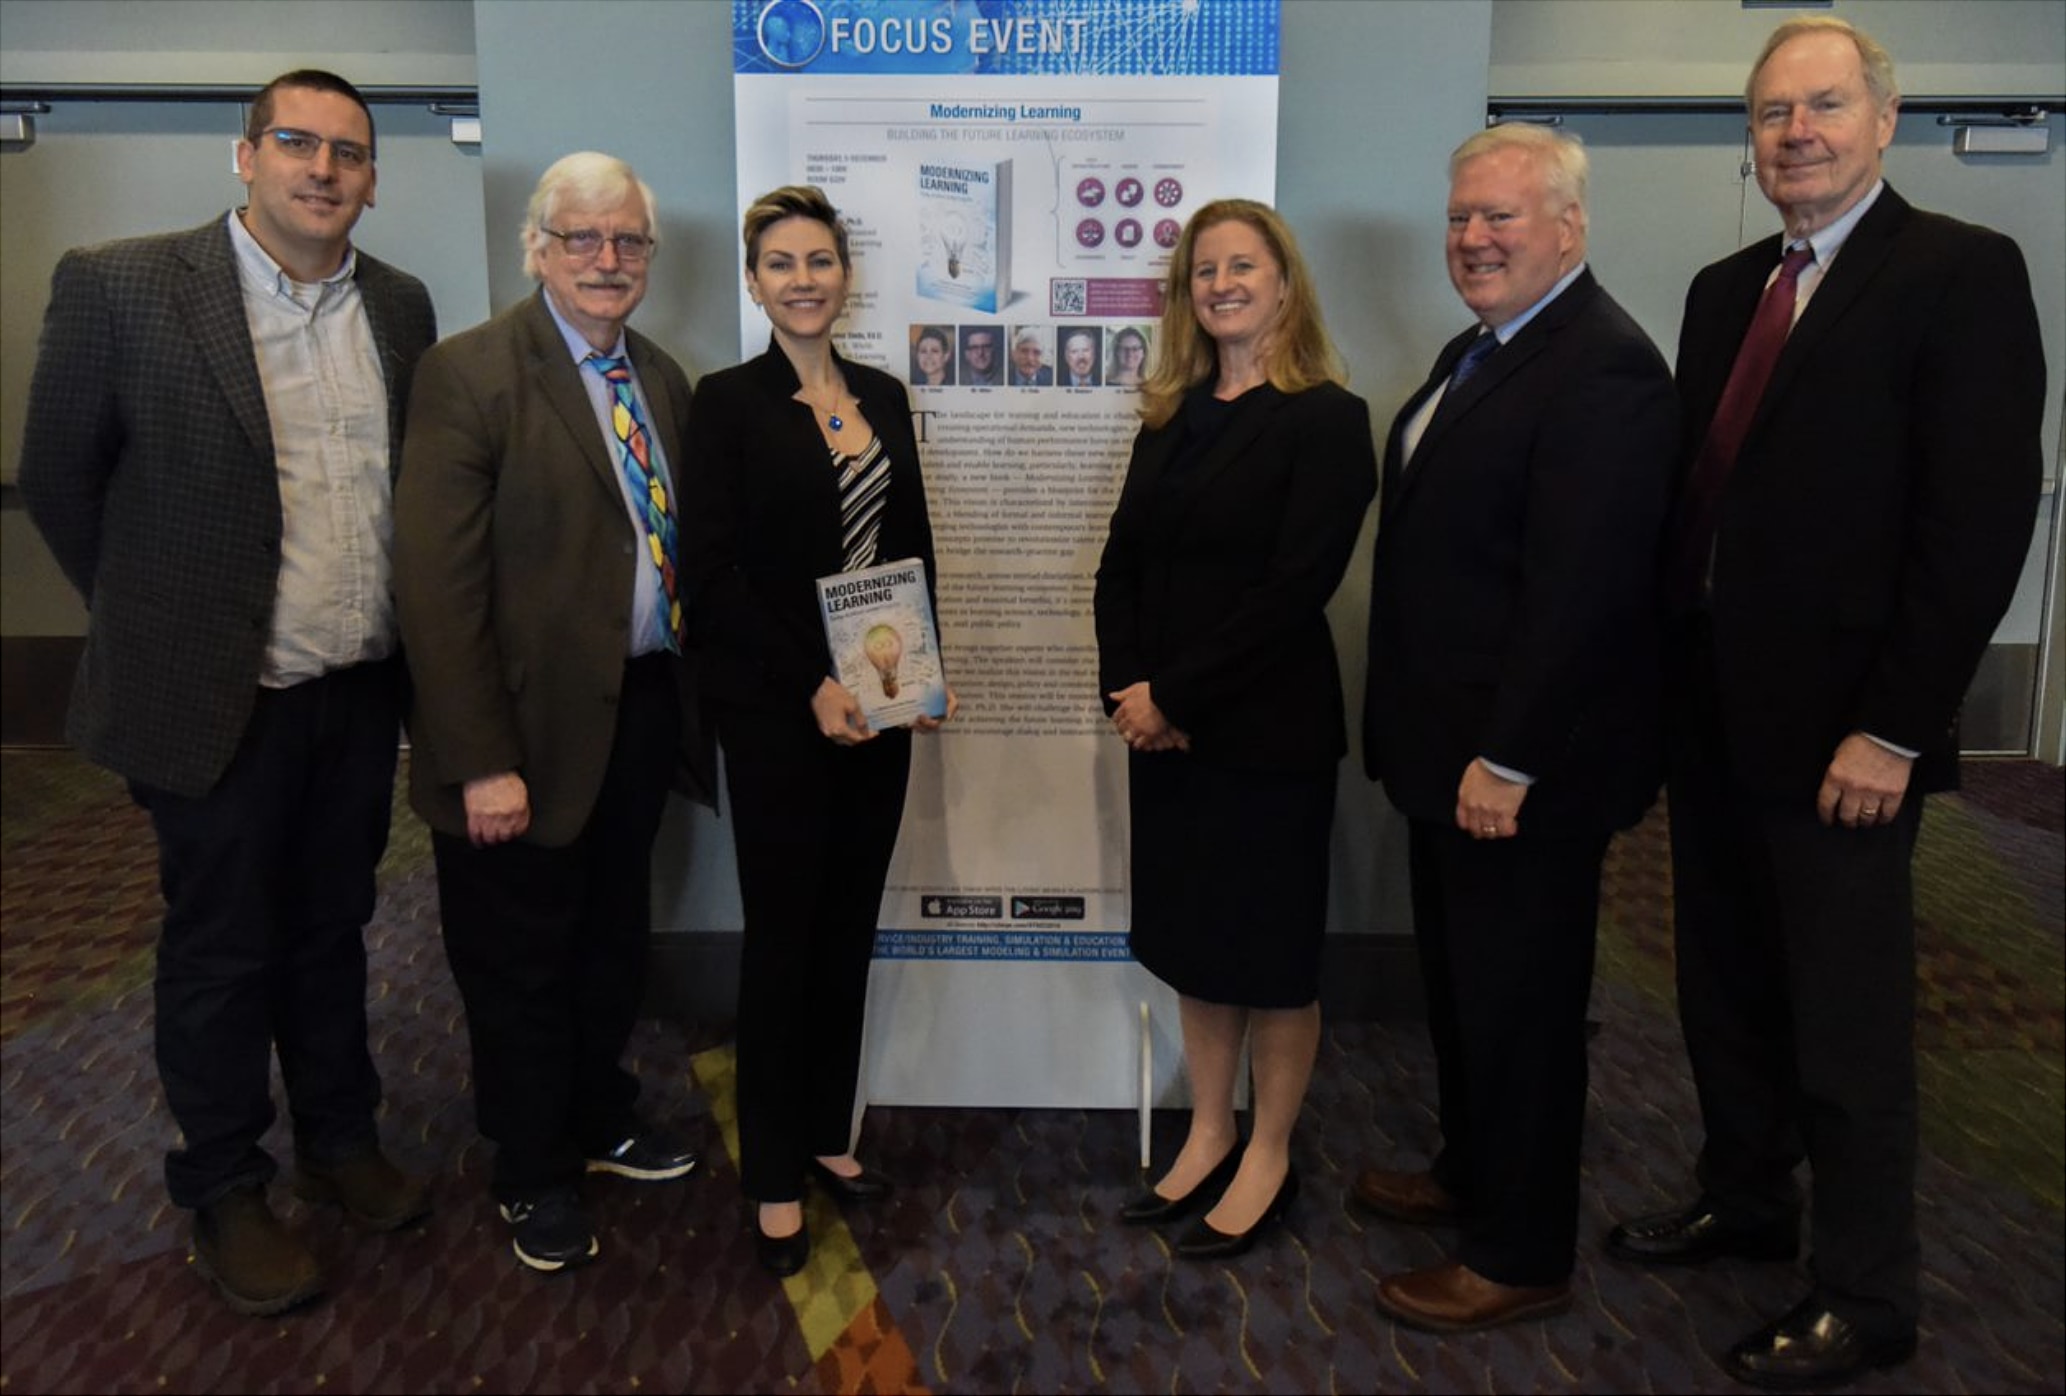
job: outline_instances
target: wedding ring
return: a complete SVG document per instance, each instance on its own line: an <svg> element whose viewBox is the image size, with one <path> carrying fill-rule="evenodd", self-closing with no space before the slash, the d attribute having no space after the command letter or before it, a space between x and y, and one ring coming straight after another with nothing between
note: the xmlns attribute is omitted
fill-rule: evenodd
<svg viewBox="0 0 2066 1396"><path fill-rule="evenodd" d="M1489 823L1482 826L1482 832L1486 834L1493 834L1497 832L1497 825Z"/></svg>

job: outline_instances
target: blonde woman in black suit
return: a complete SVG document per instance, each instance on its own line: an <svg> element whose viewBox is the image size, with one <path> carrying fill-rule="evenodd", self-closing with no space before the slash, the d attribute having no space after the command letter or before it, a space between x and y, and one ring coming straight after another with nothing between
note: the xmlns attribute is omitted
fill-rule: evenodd
<svg viewBox="0 0 2066 1396"><path fill-rule="evenodd" d="M1318 980L1337 766L1347 749L1338 664L1323 608L1341 579L1377 481L1367 406L1340 386L1343 374L1322 325L1312 282L1288 228L1271 208L1244 199L1210 203L1190 220L1173 255L1156 369L1141 387L1143 423L1096 578L1101 689L1115 729L1129 746L1133 954L1177 992L1194 1106L1187 1140L1168 1172L1122 1213L1128 1222L1159 1222L1202 1213L1177 1242L1177 1253L1198 1258L1238 1254L1294 1200L1298 1185L1288 1147L1319 1044ZM1246 1146L1239 1140L1232 1104L1242 1041L1251 1047L1255 1121Z"/></svg>
<svg viewBox="0 0 2066 1396"><path fill-rule="evenodd" d="M745 916L737 1042L741 1166L761 1263L780 1276L795 1273L809 1256L800 1194L807 1175L843 1202L867 1201L889 1191L889 1180L859 1164L850 1149L867 979L882 890L901 821L910 754L909 730L870 730L855 696L832 678L814 580L877 563L917 556L934 576L933 544L906 390L889 375L840 357L830 341L850 284L847 233L820 189L786 185L757 199L744 220L746 287L773 325L770 348L756 359L702 379L692 409L684 484L686 609L692 649L710 677L706 691L723 750Z"/></svg>

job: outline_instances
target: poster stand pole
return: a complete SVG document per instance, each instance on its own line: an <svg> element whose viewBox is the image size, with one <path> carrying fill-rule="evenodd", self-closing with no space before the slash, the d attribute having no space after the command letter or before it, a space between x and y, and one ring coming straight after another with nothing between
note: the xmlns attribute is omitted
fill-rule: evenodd
<svg viewBox="0 0 2066 1396"><path fill-rule="evenodd" d="M1140 1063L1138 1117L1139 1139L1139 1165L1144 1176L1151 1167L1150 1131L1152 1096L1153 1060L1149 1003L1143 998L1139 1003L1140 1033L1139 1059Z"/></svg>

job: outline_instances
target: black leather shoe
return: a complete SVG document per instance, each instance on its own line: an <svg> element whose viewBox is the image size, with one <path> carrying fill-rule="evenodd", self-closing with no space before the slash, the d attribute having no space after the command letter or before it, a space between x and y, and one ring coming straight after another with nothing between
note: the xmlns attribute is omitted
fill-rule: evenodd
<svg viewBox="0 0 2066 1396"><path fill-rule="evenodd" d="M1711 1200L1703 1196L1687 1207L1637 1218L1613 1227L1605 1241L1606 1252L1619 1259L1641 1264L1696 1264L1724 1256L1763 1261L1791 1261L1799 1254L1798 1220L1794 1218L1752 1227L1732 1225L1717 1213Z"/></svg>
<svg viewBox="0 0 2066 1396"><path fill-rule="evenodd" d="M1732 1377L1755 1386L1778 1388L1827 1387L1845 1384L1873 1370L1894 1366L1908 1360L1916 1351L1915 1333L1873 1339L1811 1298L1801 1303L1783 1317L1736 1343L1725 1356L1722 1364Z"/></svg>
<svg viewBox="0 0 2066 1396"><path fill-rule="evenodd" d="M881 1173L864 1167L859 1174L851 1177L841 1175L817 1160L812 1158L810 1165L811 1174L833 1199L843 1204L875 1201L890 1194L896 1188L893 1180Z"/></svg>
<svg viewBox="0 0 2066 1396"><path fill-rule="evenodd" d="M808 1260L810 1248L807 1222L789 1236L773 1237L762 1231L759 1225L757 1204L748 1203L748 1220L754 1234L756 1256L763 1268L779 1278L793 1276L803 1269Z"/></svg>
<svg viewBox="0 0 2066 1396"><path fill-rule="evenodd" d="M1245 1231L1234 1234L1222 1233L1208 1223L1202 1216L1192 1223L1175 1245L1175 1254L1192 1259L1211 1259L1230 1258L1246 1253L1266 1226L1283 1218L1299 1193L1299 1180L1295 1169L1289 1169L1275 1197L1254 1224Z"/></svg>
<svg viewBox="0 0 2066 1396"><path fill-rule="evenodd" d="M1140 1225L1180 1220L1200 1208L1212 1206L1224 1192L1238 1169L1244 1147L1238 1142L1197 1186L1181 1197L1169 1198L1150 1188L1127 1203L1121 1210L1120 1219L1127 1224Z"/></svg>

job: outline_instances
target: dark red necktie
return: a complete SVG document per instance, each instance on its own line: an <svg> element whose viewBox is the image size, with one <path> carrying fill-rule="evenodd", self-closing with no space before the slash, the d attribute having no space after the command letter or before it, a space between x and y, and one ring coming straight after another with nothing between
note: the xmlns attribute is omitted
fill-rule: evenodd
<svg viewBox="0 0 2066 1396"><path fill-rule="evenodd" d="M1690 472L1681 506L1674 558L1673 594L1683 605L1697 604L1702 594L1724 487L1793 323L1799 274L1815 259L1811 247L1803 245L1785 253L1777 275L1764 292L1742 342L1704 440Z"/></svg>

